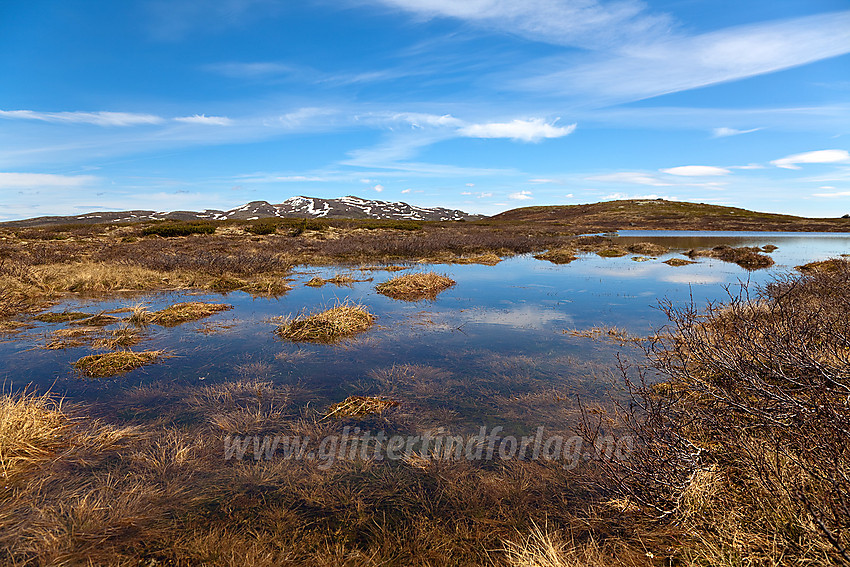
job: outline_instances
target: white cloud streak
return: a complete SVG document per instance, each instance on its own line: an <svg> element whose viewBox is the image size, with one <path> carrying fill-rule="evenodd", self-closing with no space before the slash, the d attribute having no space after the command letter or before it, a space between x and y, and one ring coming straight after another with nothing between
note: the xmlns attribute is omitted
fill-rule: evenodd
<svg viewBox="0 0 850 567"><path fill-rule="evenodd" d="M92 185L99 181L99 177L88 175L81 175L73 176L52 174L34 173L0 172L0 188L7 189L28 189L51 188L75 188Z"/></svg>
<svg viewBox="0 0 850 567"><path fill-rule="evenodd" d="M517 119L510 122L501 123L497 122L473 124L460 128L459 133L464 136L475 138L504 138L528 142L537 142L543 139L564 137L575 131L576 124L560 127L546 122L541 118L526 120Z"/></svg>
<svg viewBox="0 0 850 567"><path fill-rule="evenodd" d="M39 112L28 110L16 110L8 111L0 110L0 118L16 120L31 120L55 123L82 124L91 124L101 126L132 126L161 124L166 121L162 117L150 114L138 114L134 113L101 111L97 112Z"/></svg>
<svg viewBox="0 0 850 567"><path fill-rule="evenodd" d="M207 125L228 126L233 124L233 120L227 117L221 116L215 116L197 115L173 118L175 121L183 123L192 124Z"/></svg>
<svg viewBox="0 0 850 567"><path fill-rule="evenodd" d="M711 135L715 138L729 137L739 135L756 132L762 129L758 128L748 129L744 130L726 127L714 128Z"/></svg>
<svg viewBox="0 0 850 567"><path fill-rule="evenodd" d="M788 169L801 169L800 164L821 164L844 163L850 162L850 154L848 151L839 149L832 149L828 150L820 150L790 155L780 159L774 160L771 163L777 167Z"/></svg>
<svg viewBox="0 0 850 567"><path fill-rule="evenodd" d="M845 54L850 52L850 11L845 11L729 28L691 37L668 36L642 44L629 45L628 50L575 66L574 59L564 60L554 58L548 62L549 67L562 67L554 71L547 71L523 82L523 88L537 91L543 89L552 93L592 97L595 104L643 99L741 79L782 70Z"/></svg>
<svg viewBox="0 0 850 567"><path fill-rule="evenodd" d="M664 173L677 176L693 177L716 176L726 175L730 173L730 170L724 168L709 166L692 165L690 166L681 166L660 170Z"/></svg>
<svg viewBox="0 0 850 567"><path fill-rule="evenodd" d="M533 200L532 192L523 190L525 191L520 191L512 193L513 194L508 195L508 198L514 200Z"/></svg>

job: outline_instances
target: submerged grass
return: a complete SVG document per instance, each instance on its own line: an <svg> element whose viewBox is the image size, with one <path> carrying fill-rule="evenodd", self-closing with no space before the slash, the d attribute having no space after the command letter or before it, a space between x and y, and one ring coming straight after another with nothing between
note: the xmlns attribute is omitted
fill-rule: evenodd
<svg viewBox="0 0 850 567"><path fill-rule="evenodd" d="M151 363L164 356L164 351L141 351L137 352L126 350L85 356L74 362L74 368L82 374L91 377L107 377L122 374Z"/></svg>
<svg viewBox="0 0 850 567"><path fill-rule="evenodd" d="M394 299L400 299L410 301L416 301L426 299L434 300L439 293L455 285L455 281L445 276L433 272L407 274L393 278L376 286L376 292Z"/></svg>
<svg viewBox="0 0 850 567"><path fill-rule="evenodd" d="M399 406L399 401L381 397L357 396L350 396L343 401L330 406L328 410L322 419L335 418L335 419L356 418L360 418L376 414L380 414L387 409Z"/></svg>
<svg viewBox="0 0 850 567"><path fill-rule="evenodd" d="M341 303L330 309L307 315L303 315L284 322L275 331L280 337L295 342L307 342L332 343L368 330L377 318L361 305L348 303Z"/></svg>

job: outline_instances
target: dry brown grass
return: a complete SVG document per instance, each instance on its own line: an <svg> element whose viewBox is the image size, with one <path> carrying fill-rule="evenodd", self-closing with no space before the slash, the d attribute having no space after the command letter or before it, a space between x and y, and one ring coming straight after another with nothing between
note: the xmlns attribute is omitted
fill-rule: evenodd
<svg viewBox="0 0 850 567"><path fill-rule="evenodd" d="M748 270L756 270L770 267L774 264L774 260L770 257L763 254L761 248L747 247L740 247L736 248L725 245L720 245L708 250L690 250L687 254L690 258L705 257L716 258L726 262L735 263Z"/></svg>
<svg viewBox="0 0 850 567"><path fill-rule="evenodd" d="M568 334L572 336L592 339L597 340L607 340L623 344L626 343L639 343L645 340L639 337L634 336L624 329L616 327L600 326L596 326L591 328L579 330L580 329L563 330L564 334Z"/></svg>
<svg viewBox="0 0 850 567"><path fill-rule="evenodd" d="M127 326L123 326L110 332L108 336L100 338L94 341L93 345L97 348L108 349L112 350L117 349L125 349L135 345L141 340L141 336L136 328Z"/></svg>
<svg viewBox="0 0 850 567"><path fill-rule="evenodd" d="M831 273L840 271L847 262L842 259L838 259L834 258L821 261L812 262L796 267L797 270L805 274L822 273Z"/></svg>
<svg viewBox="0 0 850 567"><path fill-rule="evenodd" d="M631 244L626 247L629 252L639 254L655 257L662 255L668 252L668 248L661 245L649 242L641 242L639 243Z"/></svg>
<svg viewBox="0 0 850 567"><path fill-rule="evenodd" d="M555 264L567 264L577 259L576 252L573 248L555 248L534 256L537 259L549 261Z"/></svg>
<svg viewBox="0 0 850 567"><path fill-rule="evenodd" d="M390 408L399 406L399 401L381 397L357 396L350 396L341 402L331 405L322 419L334 418L335 419L360 418L376 414L380 414Z"/></svg>
<svg viewBox="0 0 850 567"><path fill-rule="evenodd" d="M74 368L84 375L91 377L107 377L125 373L151 363L165 355L163 351L119 351L86 356L74 362Z"/></svg>
<svg viewBox="0 0 850 567"><path fill-rule="evenodd" d="M52 456L57 448L61 446L70 424L62 409L62 400L50 394L37 395L32 393L25 392L17 395L5 395L0 398L0 472L3 478L0 484L11 484L23 479L31 469Z"/></svg>
<svg viewBox="0 0 850 567"><path fill-rule="evenodd" d="M164 309L154 312L150 314L149 322L168 327L176 326L184 323L201 319L212 315L219 312L232 309L234 306L227 304L219 304L199 302L185 302L172 305Z"/></svg>
<svg viewBox="0 0 850 567"><path fill-rule="evenodd" d="M613 246L597 251L596 254L601 257L607 258L620 257L627 255L629 253L626 249L616 246Z"/></svg>
<svg viewBox="0 0 850 567"><path fill-rule="evenodd" d="M455 257L448 260L449 263L458 264L477 264L493 266L501 262L502 258L497 254L493 252L489 252L487 253L478 255L461 257Z"/></svg>
<svg viewBox="0 0 850 567"><path fill-rule="evenodd" d="M376 286L377 292L392 298L413 301L428 299L433 300L441 292L455 285L456 281L433 272L422 273L406 274L389 280Z"/></svg>
<svg viewBox="0 0 850 567"><path fill-rule="evenodd" d="M664 263L673 267L680 267L697 263L697 262L680 258L671 258L663 262Z"/></svg>
<svg viewBox="0 0 850 567"><path fill-rule="evenodd" d="M332 343L368 330L374 322L375 316L369 312L361 305L346 303L341 303L330 309L308 315L303 315L286 321L277 328L276 333L283 338L295 342L307 342Z"/></svg>
<svg viewBox="0 0 850 567"><path fill-rule="evenodd" d="M35 316L32 318L40 322L57 323L66 323L91 317L90 313L63 311L65 312L46 312Z"/></svg>
<svg viewBox="0 0 850 567"><path fill-rule="evenodd" d="M321 287L327 284L333 284L338 287L345 286L351 286L352 283L371 281L373 278L361 279L357 279L349 275L338 274L333 277L325 279L317 275L304 284L310 287Z"/></svg>

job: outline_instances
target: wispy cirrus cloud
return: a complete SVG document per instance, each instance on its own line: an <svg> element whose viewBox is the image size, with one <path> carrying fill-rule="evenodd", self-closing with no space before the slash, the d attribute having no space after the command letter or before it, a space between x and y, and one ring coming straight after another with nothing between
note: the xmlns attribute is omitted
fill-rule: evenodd
<svg viewBox="0 0 850 567"><path fill-rule="evenodd" d="M9 189L28 189L51 188L75 188L93 185L99 181L98 176L84 175L67 175L36 173L4 172L0 172L0 188Z"/></svg>
<svg viewBox="0 0 850 567"><path fill-rule="evenodd" d="M673 184L663 180L652 174L641 172L616 172L614 173L597 175L586 177L587 180L594 181L622 183L635 184L661 187L670 186Z"/></svg>
<svg viewBox="0 0 850 567"><path fill-rule="evenodd" d="M425 18L442 17L452 18L474 23L482 27L521 36L527 39L559 45L599 49L626 42L641 41L646 37L668 35L674 24L670 17L663 13L652 14L643 2L635 0L623 0L615 2L602 2L595 0L567 1L559 0L527 0L523 2L508 0L375 0L382 4L406 10Z"/></svg>
<svg viewBox="0 0 850 567"><path fill-rule="evenodd" d="M157 115L120 112L99 111L95 112L39 112L28 110L0 110L0 118L15 120L28 120L55 123L82 124L91 124L101 126L127 126L154 125L165 123L165 119Z"/></svg>
<svg viewBox="0 0 850 567"><path fill-rule="evenodd" d="M696 165L692 165L688 166L681 166L659 170L664 173L677 176L694 177L717 176L726 175L732 172L728 169L719 167Z"/></svg>
<svg viewBox="0 0 850 567"><path fill-rule="evenodd" d="M840 149L831 149L829 150L819 150L795 154L778 159L771 162L775 166L786 169L801 169L801 165L806 164L823 164L846 163L850 162L850 152Z"/></svg>
<svg viewBox="0 0 850 567"><path fill-rule="evenodd" d="M587 62L576 65L574 56L567 59L552 58L544 63L548 70L530 78L520 79L518 85L525 89L581 97L596 105L643 99L723 83L774 72L850 53L850 10L728 28L693 36L663 36L659 38L646 38L644 43L628 45L628 49L593 58Z"/></svg>
<svg viewBox="0 0 850 567"><path fill-rule="evenodd" d="M234 121L228 117L220 116L215 116L197 115L173 118L175 121L190 124L210 125L227 126L232 125Z"/></svg>
<svg viewBox="0 0 850 567"><path fill-rule="evenodd" d="M837 198L850 197L850 191L828 191L826 192L814 193L812 196L822 198ZM836 187L821 187L822 190L834 190Z"/></svg>
<svg viewBox="0 0 850 567"><path fill-rule="evenodd" d="M728 137L751 133L761 130L761 128L755 128L742 130L728 127L721 127L717 128L714 128L712 132L712 137L717 138Z"/></svg>

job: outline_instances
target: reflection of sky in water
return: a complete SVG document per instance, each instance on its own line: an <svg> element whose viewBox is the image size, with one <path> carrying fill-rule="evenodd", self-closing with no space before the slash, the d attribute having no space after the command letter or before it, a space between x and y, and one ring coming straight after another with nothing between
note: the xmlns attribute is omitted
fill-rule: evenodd
<svg viewBox="0 0 850 567"><path fill-rule="evenodd" d="M692 299L699 304L728 297L725 287L749 281L759 285L799 264L850 252L850 236L744 235L708 239L704 237L670 238L641 234L621 238L622 243L652 240L675 250L648 262L585 255L568 265L554 265L525 255L508 259L495 266L463 265L414 266L412 271L433 269L458 281L433 302L406 302L393 300L375 293L374 285L405 272L364 272L339 268L299 270L292 291L279 298L253 298L245 293L217 294L166 293L131 297L114 296L107 301L70 301L53 308L93 312L127 306L143 301L153 310L179 301L196 300L232 303L236 309L171 329L149 326L146 339L134 349L168 349L174 357L110 380L82 380L74 375L70 365L80 357L97 351L88 346L51 351L36 348L48 332L64 326L45 323L0 343L0 379L19 387L31 382L62 392L98 395L111 389L152 382L182 384L242 378L260 378L289 383L306 383L325 389L330 397L359 392L351 384L363 383L374 369L400 364L421 364L439 367L474 381L495 372L484 362L502 357L538 361L523 371L534 380L575 380L583 370L576 361L610 364L619 347L570 336L563 330L604 325L624 328L642 336L664 325L665 317L657 307L662 298L681 305ZM379 317L375 329L340 345L298 345L276 339L270 318L325 308L345 299L363 303ZM775 268L750 273L732 264L702 258L697 264L677 268L661 263L681 250L720 244L753 245L776 244ZM317 274L328 278L338 273L351 273L358 278L374 277L374 281L356 283L349 287L308 288L302 284ZM209 335L198 331L224 325Z"/></svg>

